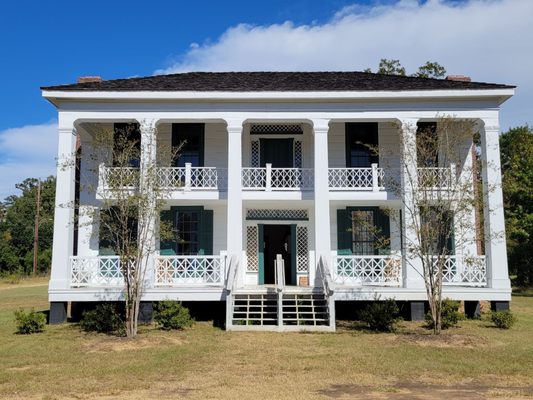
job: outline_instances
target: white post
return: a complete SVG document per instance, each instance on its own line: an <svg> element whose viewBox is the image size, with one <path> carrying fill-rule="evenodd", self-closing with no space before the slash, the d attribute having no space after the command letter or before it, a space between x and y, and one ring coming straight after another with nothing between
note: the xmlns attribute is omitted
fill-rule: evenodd
<svg viewBox="0 0 533 400"><path fill-rule="evenodd" d="M372 172L372 190L373 192L377 192L379 190L378 179L378 164L374 163L371 164Z"/></svg>
<svg viewBox="0 0 533 400"><path fill-rule="evenodd" d="M185 163L185 186L184 190L186 191L190 191L191 190L191 186L192 168L192 164L190 163Z"/></svg>
<svg viewBox="0 0 533 400"><path fill-rule="evenodd" d="M267 191L271 191L271 187L272 169L272 164L268 163L266 165L266 185L265 190Z"/></svg>
<svg viewBox="0 0 533 400"><path fill-rule="evenodd" d="M409 249L413 247L418 247L418 236L416 230L416 226L418 226L418 212L415 208L416 202L413 196L417 193L418 179L416 139L417 119L404 119L400 121L402 130L401 151L401 166L400 170L401 178L401 186L402 206L401 210L402 220L402 235L403 239L402 258L403 286L406 288L424 288L423 272L421 262Z"/></svg>
<svg viewBox="0 0 533 400"><path fill-rule="evenodd" d="M235 260L240 263L242 259L243 245L242 184L242 142L243 120L227 120L228 144L228 169L227 210L227 245L228 257L235 257Z"/></svg>
<svg viewBox="0 0 533 400"><path fill-rule="evenodd" d="M60 112L58 132L59 136L58 141L58 150L56 192L54 218L54 227L52 261L51 276L49 286L49 292L68 288L70 279L69 273L70 269L70 258L73 254L74 236L74 211L75 189L76 165L76 153L77 133L72 122L63 122L62 117Z"/></svg>
<svg viewBox="0 0 533 400"><path fill-rule="evenodd" d="M499 122L497 117L493 119L484 119L484 128L481 132L482 175L483 183L484 211L485 248L487 259L487 274L488 286L492 288L505 289L510 291L510 283L508 272L505 230L503 200L501 180L501 173L499 139Z"/></svg>
<svg viewBox="0 0 533 400"><path fill-rule="evenodd" d="M321 120L313 120L314 146L314 221L315 225L314 230L315 259L316 261L310 268L310 276L316 276L315 271L321 256L328 261L331 253L331 228L329 198L328 161L328 140L329 120Z"/></svg>
<svg viewBox="0 0 533 400"><path fill-rule="evenodd" d="M147 287L152 287L155 282L155 250L157 247L156 240L157 221L158 216L155 211L157 199L153 195L152 185L154 184L153 179L157 179L155 174L156 162L156 121L152 119L140 121L141 142L140 177L140 191L147 191L146 195L150 196L150 210L145 215L139 216L139 223L146 223L147 242L139 244L146 246L145 251L146 259L142 263L146 265L145 278L145 283Z"/></svg>

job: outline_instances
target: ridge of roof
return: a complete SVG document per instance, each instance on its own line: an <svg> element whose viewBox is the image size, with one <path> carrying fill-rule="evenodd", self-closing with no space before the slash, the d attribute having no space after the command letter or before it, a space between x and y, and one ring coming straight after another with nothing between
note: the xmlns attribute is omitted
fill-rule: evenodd
<svg viewBox="0 0 533 400"><path fill-rule="evenodd" d="M41 90L52 91L67 91L104 92L121 91L125 92L140 91L195 91L208 92L212 91L231 92L302 91L398 91L421 90L472 90L495 89L511 89L517 86L482 82L470 82L431 78L391 75L353 71L324 71L292 72L254 71L252 72L190 72L121 79L103 80L99 82L91 82L46 86L41 87Z"/></svg>

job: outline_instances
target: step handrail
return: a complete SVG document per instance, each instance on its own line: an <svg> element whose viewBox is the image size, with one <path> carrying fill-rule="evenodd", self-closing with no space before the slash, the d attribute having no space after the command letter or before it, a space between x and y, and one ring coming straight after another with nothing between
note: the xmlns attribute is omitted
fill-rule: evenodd
<svg viewBox="0 0 533 400"><path fill-rule="evenodd" d="M277 254L276 256L275 265L275 279L276 287L279 292L283 291L285 284L285 274L284 261L281 254Z"/></svg>
<svg viewBox="0 0 533 400"><path fill-rule="evenodd" d="M334 292L330 271L327 263L322 256L319 259L318 270L320 271L320 275L325 296L331 297Z"/></svg>

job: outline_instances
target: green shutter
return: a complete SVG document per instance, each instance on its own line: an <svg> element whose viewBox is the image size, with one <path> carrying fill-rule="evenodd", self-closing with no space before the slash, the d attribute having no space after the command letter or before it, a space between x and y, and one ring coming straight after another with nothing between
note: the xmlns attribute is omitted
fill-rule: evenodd
<svg viewBox="0 0 533 400"><path fill-rule="evenodd" d="M199 255L213 255L213 210L202 210L200 220L199 245Z"/></svg>
<svg viewBox="0 0 533 400"><path fill-rule="evenodd" d="M344 209L337 209L337 253L340 255L345 255L352 254L352 235L351 230L352 226L351 211Z"/></svg>
<svg viewBox="0 0 533 400"><path fill-rule="evenodd" d="M175 241L168 239L166 240L160 240L160 255L176 255ZM171 210L163 210L160 214L160 221L162 222L173 223Z"/></svg>
<svg viewBox="0 0 533 400"><path fill-rule="evenodd" d="M376 249L378 254L390 254L390 218L382 209L377 209L375 213L376 217L376 221L375 222L376 226L379 230L380 236L389 241L386 247Z"/></svg>

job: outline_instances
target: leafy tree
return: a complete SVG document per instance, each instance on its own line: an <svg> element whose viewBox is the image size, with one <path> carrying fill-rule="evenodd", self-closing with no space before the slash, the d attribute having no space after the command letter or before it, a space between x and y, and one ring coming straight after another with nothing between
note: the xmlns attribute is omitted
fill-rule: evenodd
<svg viewBox="0 0 533 400"><path fill-rule="evenodd" d="M425 64L419 67L417 72L416 72L409 76L415 77L430 78L443 78L446 74L446 70L443 66L436 62L427 61ZM382 74L393 75L406 76L406 70L401 64L399 60L389 59L381 59L378 68L377 73ZM366 68L363 72L371 73L372 72L370 68Z"/></svg>
<svg viewBox="0 0 533 400"><path fill-rule="evenodd" d="M21 271L28 274L32 269L33 261L34 222L36 209L36 200L38 180L34 178L29 178L15 186L23 193L19 195L12 195L6 198L1 207L2 215L0 222L0 272L8 272ZM49 270L51 263L51 258L55 193L55 177L49 177L41 183L41 200L39 234L39 270L43 272Z"/></svg>
<svg viewBox="0 0 533 400"><path fill-rule="evenodd" d="M533 129L526 125L510 129L501 135L500 139L502 166L503 193L505 206L506 228L509 265L511 273L516 274L516 284L523 286L533 286Z"/></svg>
<svg viewBox="0 0 533 400"><path fill-rule="evenodd" d="M445 68L436 62L427 61L424 65L419 67L418 71L411 75L415 77L430 78L441 78L445 76L446 72Z"/></svg>
<svg viewBox="0 0 533 400"><path fill-rule="evenodd" d="M381 74L394 75L406 76L406 70L401 64L399 60L385 59L381 59L379 65L377 73Z"/></svg>

